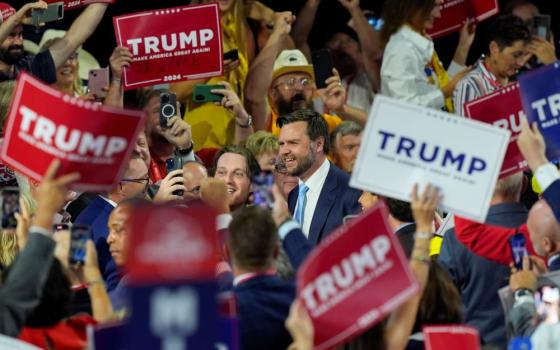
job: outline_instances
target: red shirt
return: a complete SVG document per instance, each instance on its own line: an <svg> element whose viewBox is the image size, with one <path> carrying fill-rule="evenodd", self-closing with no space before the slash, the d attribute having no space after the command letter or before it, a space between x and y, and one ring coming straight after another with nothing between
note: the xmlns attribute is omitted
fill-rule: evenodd
<svg viewBox="0 0 560 350"><path fill-rule="evenodd" d="M51 327L38 328L24 327L18 337L19 339L44 349L71 350L82 350L86 348L87 344L87 338L86 327L97 323L91 316L85 314L78 315L62 321Z"/></svg>
<svg viewBox="0 0 560 350"><path fill-rule="evenodd" d="M513 261L509 244L509 237L519 232L525 236L527 250L530 255L538 255L533 248L527 225L525 224L516 229L501 227L478 223L461 217L455 216L455 230L457 239L471 250L471 251L480 256L500 264L508 265Z"/></svg>

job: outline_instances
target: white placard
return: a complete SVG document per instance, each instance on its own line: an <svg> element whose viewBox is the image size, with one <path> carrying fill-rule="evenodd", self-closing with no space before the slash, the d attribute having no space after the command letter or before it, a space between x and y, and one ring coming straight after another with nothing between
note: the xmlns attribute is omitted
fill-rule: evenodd
<svg viewBox="0 0 560 350"><path fill-rule="evenodd" d="M484 222L499 173L509 141L510 132L487 124L378 95L374 101L366 127L362 143L350 182L351 187L406 201L410 201L410 193L414 183L418 183L421 191L428 182L442 189L443 199L440 207L448 211L479 222Z"/></svg>

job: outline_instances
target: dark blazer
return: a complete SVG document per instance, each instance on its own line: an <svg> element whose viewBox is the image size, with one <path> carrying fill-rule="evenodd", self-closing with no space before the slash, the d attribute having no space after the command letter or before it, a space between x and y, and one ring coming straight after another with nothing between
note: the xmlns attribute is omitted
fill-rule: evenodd
<svg viewBox="0 0 560 350"><path fill-rule="evenodd" d="M395 232L407 257L410 258L414 245L414 234L416 231L416 223L409 223L404 226L400 228Z"/></svg>
<svg viewBox="0 0 560 350"><path fill-rule="evenodd" d="M237 299L240 325L241 350L286 350L292 341L290 334L286 329L284 323L288 316L290 307L295 297L295 286L292 281L286 281L276 276L260 275L245 281L234 287L234 292Z"/></svg>
<svg viewBox="0 0 560 350"><path fill-rule="evenodd" d="M40 302L43 291L54 256L55 243L52 239L41 234L31 231L26 245L14 261L8 273L6 280L0 288L0 333L12 337L17 337L24 323L26 318Z"/></svg>
<svg viewBox="0 0 560 350"><path fill-rule="evenodd" d="M438 260L448 271L461 293L462 302L465 307L465 323L478 329L483 344L492 344L503 348L507 348L506 332L504 314L497 291L508 284L510 270L508 266L498 264L474 254L465 246L457 240L454 229L450 229L445 234ZM528 211L521 203L509 203L507 204L498 204L490 207L486 220L487 224L512 228L517 228L526 222Z"/></svg>
<svg viewBox="0 0 560 350"><path fill-rule="evenodd" d="M543 193L543 197L547 202L552 209L558 222L560 222L560 180L555 180Z"/></svg>
<svg viewBox="0 0 560 350"><path fill-rule="evenodd" d="M350 176L331 163L329 171L321 192L312 220L308 237L309 241L313 244L316 245L330 233L343 223L343 218L348 215L358 214L361 210L361 207L358 201L362 191L348 187ZM290 213L293 214L297 203L298 191L298 186L290 192L288 201Z"/></svg>
<svg viewBox="0 0 560 350"><path fill-rule="evenodd" d="M108 291L113 290L117 285L120 279L116 265L110 254L107 242L108 232L108 221L110 214L114 208L113 206L100 196L97 196L90 204L87 208L83 210L73 223L78 224L84 224L91 225L92 231L92 238L97 250L99 266L107 286Z"/></svg>

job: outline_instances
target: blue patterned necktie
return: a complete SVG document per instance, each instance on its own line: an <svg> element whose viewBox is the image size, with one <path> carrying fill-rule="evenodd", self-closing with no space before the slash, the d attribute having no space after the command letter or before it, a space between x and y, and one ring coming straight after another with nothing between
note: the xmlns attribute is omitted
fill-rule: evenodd
<svg viewBox="0 0 560 350"><path fill-rule="evenodd" d="M304 215L305 208L307 199L306 195L309 189L304 183L299 184L299 189L297 207L295 213L295 220L301 224L299 225L303 225Z"/></svg>

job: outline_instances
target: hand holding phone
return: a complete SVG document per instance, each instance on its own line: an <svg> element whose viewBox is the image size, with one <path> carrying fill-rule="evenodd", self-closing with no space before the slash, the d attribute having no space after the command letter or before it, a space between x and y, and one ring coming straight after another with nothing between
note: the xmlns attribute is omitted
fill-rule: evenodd
<svg viewBox="0 0 560 350"><path fill-rule="evenodd" d="M177 101L175 93L168 92L160 93L160 128L168 128L168 120L177 115Z"/></svg>
<svg viewBox="0 0 560 350"><path fill-rule="evenodd" d="M513 262L515 267L518 271L523 269L523 257L529 255L526 246L526 242L525 237L523 233L517 233L509 237L509 241L512 257Z"/></svg>
<svg viewBox="0 0 560 350"><path fill-rule="evenodd" d="M274 204L274 197L272 191L272 187L274 184L274 176L272 172L263 171L256 175L252 177L253 197L253 204L269 210L273 208Z"/></svg>
<svg viewBox="0 0 560 350"><path fill-rule="evenodd" d="M69 257L69 263L71 266L78 265L83 265L85 261L86 253L86 248L87 242L91 237L91 227L88 225L82 225L76 224L71 227L71 237Z"/></svg>
<svg viewBox="0 0 560 350"><path fill-rule="evenodd" d="M15 188L7 188L2 190L1 199L2 217L1 215L2 225L2 229L15 229L17 226L17 221L14 215L20 211L19 204L19 190L16 186Z"/></svg>
<svg viewBox="0 0 560 350"><path fill-rule="evenodd" d="M312 52L312 60L315 77L316 85L318 89L322 89L327 87L326 80L333 75L333 70L334 66L333 59L331 53L329 49L323 49Z"/></svg>
<svg viewBox="0 0 560 350"><path fill-rule="evenodd" d="M193 101L197 103L214 102L219 102L223 99L223 95L219 94L215 94L211 92L211 90L224 89L224 85L210 85L198 84L195 85L192 97Z"/></svg>
<svg viewBox="0 0 560 350"><path fill-rule="evenodd" d="M89 71L88 84L88 91L92 93L99 98L105 98L107 93L106 89L109 85L109 72L108 68L102 68L100 69L94 69Z"/></svg>
<svg viewBox="0 0 560 350"><path fill-rule="evenodd" d="M32 9L31 16L32 24L37 27L44 23L56 21L63 19L64 15L64 2L58 2L49 4L46 9L38 9L36 8Z"/></svg>
<svg viewBox="0 0 560 350"><path fill-rule="evenodd" d="M168 174L176 170L182 169L183 163L182 165L182 161L180 157L172 157L174 158L167 159L166 162L166 166L167 174ZM176 190L171 193L176 196L183 197L185 191L181 190ZM184 182L183 177L182 174L172 177L175 178L179 178L183 181L180 183Z"/></svg>
<svg viewBox="0 0 560 350"><path fill-rule="evenodd" d="M543 38L545 40L549 41L551 36L551 19L550 15L535 15L533 19L533 35Z"/></svg>

